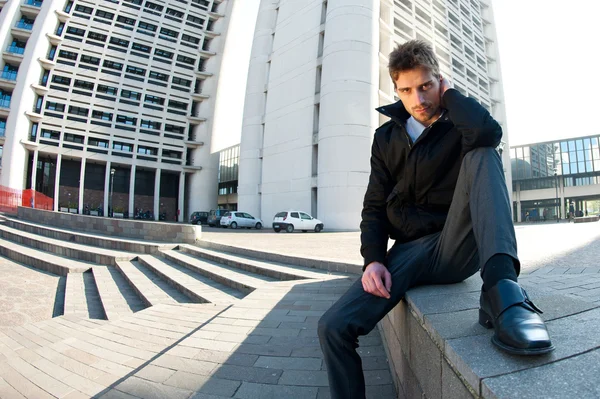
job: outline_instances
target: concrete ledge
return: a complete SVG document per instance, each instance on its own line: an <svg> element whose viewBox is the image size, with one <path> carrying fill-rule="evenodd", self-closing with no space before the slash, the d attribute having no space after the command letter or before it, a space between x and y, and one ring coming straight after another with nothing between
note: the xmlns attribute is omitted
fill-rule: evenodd
<svg viewBox="0 0 600 399"><path fill-rule="evenodd" d="M18 206L17 215L19 219L51 226L76 230L86 232L113 236L134 238L135 239L159 242L182 243L194 243L201 238L201 226L181 223L151 222L136 220L107 218L49 211Z"/></svg>
<svg viewBox="0 0 600 399"><path fill-rule="evenodd" d="M173 249L178 244L155 243L144 241L123 238L103 236L81 232L77 232L67 229L61 229L49 226L45 226L38 224L21 220L15 218L4 216L6 225L27 233L59 240L72 242L89 246L119 251L150 254L156 254L161 249Z"/></svg>
<svg viewBox="0 0 600 399"><path fill-rule="evenodd" d="M362 264L355 264L347 263L331 260L332 261L306 257L300 257L285 255L246 248L227 245L204 240L200 240L195 244L202 248L225 252L238 255L251 257L272 262L292 264L309 268L314 268L334 272L342 272L356 274L362 274Z"/></svg>
<svg viewBox="0 0 600 399"><path fill-rule="evenodd" d="M597 222L599 220L599 216L595 215L597 216L592 216L578 217L574 218L574 222L577 223L593 222Z"/></svg>
<svg viewBox="0 0 600 399"><path fill-rule="evenodd" d="M490 342L494 330L488 330L478 324L479 296L482 282L478 274L459 284L417 287L409 291L404 298L378 325L390 365L393 378L400 398L456 399L479 398L534 398L597 397L600 392L597 385L600 360L600 303L577 299L551 287L542 288L533 275L521 275L520 282L536 304L546 312L541 316L546 322L556 350L548 355L527 357L509 355L498 349ZM246 254L255 258L297 264L299 259L200 241L197 245L233 253ZM305 262L311 267L330 270L330 262L311 259ZM335 269L360 273L360 265L337 263ZM597 277L596 273L577 277L583 282Z"/></svg>

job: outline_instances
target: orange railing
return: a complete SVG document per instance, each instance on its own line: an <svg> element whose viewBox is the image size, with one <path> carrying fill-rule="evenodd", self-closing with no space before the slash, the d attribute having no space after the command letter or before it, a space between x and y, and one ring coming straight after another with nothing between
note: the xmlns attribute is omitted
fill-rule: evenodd
<svg viewBox="0 0 600 399"><path fill-rule="evenodd" d="M33 207L37 209L53 210L53 199L43 194L32 189L23 190L22 202L22 206L27 207Z"/></svg>
<svg viewBox="0 0 600 399"><path fill-rule="evenodd" d="M53 210L53 199L32 189L21 190L9 188L4 186L0 186L0 211L17 214L17 206L34 207L37 209Z"/></svg>

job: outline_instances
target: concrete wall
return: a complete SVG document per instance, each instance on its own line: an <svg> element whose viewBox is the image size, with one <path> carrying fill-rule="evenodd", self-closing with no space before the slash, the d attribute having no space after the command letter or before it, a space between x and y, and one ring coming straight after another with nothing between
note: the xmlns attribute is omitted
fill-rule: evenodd
<svg viewBox="0 0 600 399"><path fill-rule="evenodd" d="M158 222L148 222L136 220L117 219L73 214L48 211L23 207L19 207L17 213L18 218L23 220L50 226L75 230L90 233L144 240L155 242L184 243L194 243L201 238L201 226L195 225Z"/></svg>

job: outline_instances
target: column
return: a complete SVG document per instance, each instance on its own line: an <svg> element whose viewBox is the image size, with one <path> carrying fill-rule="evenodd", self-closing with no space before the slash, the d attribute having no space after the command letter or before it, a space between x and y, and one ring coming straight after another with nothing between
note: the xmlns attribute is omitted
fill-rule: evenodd
<svg viewBox="0 0 600 399"><path fill-rule="evenodd" d="M181 172L179 179L179 188L178 203L178 207L179 213L177 219L180 223L181 222L187 221L187 219L189 215L184 215L184 206L185 184L185 179L186 175L185 172Z"/></svg>
<svg viewBox="0 0 600 399"><path fill-rule="evenodd" d="M326 32L323 39L322 67L318 132L317 199L318 218L322 215L330 229L355 229L360 223L363 198L368 182L370 170L370 150L373 139L373 132L379 124L379 115L374 109L379 105L379 59L380 2L369 0L328 0L326 14ZM304 196L310 199L310 187Z"/></svg>
<svg viewBox="0 0 600 399"><path fill-rule="evenodd" d="M33 151L33 158L31 176L31 189L35 190L36 188L37 171L38 155L39 152L37 150Z"/></svg>
<svg viewBox="0 0 600 399"><path fill-rule="evenodd" d="M263 127L262 123L265 112L266 97L265 88L268 84L270 64L268 60L273 48L273 36L278 12L276 3L269 0L261 0L256 24L248 73L248 77L245 100L240 148L240 163L238 191L238 207L260 218L261 214L261 201L260 186L262 182L262 169ZM192 175L189 191L194 192L197 186ZM190 204L194 200L190 198Z"/></svg>
<svg viewBox="0 0 600 399"><path fill-rule="evenodd" d="M82 158L81 161L80 173L79 188L79 203L78 205L79 213L82 214L84 209L84 182L85 176L86 158Z"/></svg>
<svg viewBox="0 0 600 399"><path fill-rule="evenodd" d="M563 176L559 176L559 183L560 205L560 214L562 219L566 219L566 215L568 214L568 206L566 212L565 209L565 205L564 184L564 178Z"/></svg>
<svg viewBox="0 0 600 399"><path fill-rule="evenodd" d="M522 220L521 204L520 195L520 182L516 182L517 202L517 222L521 222Z"/></svg>
<svg viewBox="0 0 600 399"><path fill-rule="evenodd" d="M103 216L106 217L108 216L109 206L110 183L110 178L111 162L107 161L106 165L105 174L104 196L103 203Z"/></svg>
<svg viewBox="0 0 600 399"><path fill-rule="evenodd" d="M136 165L134 164L132 165L131 166L130 174L129 197L129 218L134 220L135 216L135 181Z"/></svg>
<svg viewBox="0 0 600 399"><path fill-rule="evenodd" d="M61 168L62 154L57 154L56 168L55 177L54 198L54 211L58 211L59 205L59 199L60 177L60 172Z"/></svg>
<svg viewBox="0 0 600 399"><path fill-rule="evenodd" d="M159 220L159 216L160 196L160 184L161 170L157 168L156 171L155 177L154 194L154 212L153 210L155 220Z"/></svg>

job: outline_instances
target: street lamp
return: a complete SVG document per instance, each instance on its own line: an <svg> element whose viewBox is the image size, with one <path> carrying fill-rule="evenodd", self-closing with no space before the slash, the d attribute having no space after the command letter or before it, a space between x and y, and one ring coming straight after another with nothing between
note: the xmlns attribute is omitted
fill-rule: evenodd
<svg viewBox="0 0 600 399"><path fill-rule="evenodd" d="M110 171L111 177L110 197L109 213L111 218L113 215L113 203L114 175L116 171L113 167Z"/></svg>

